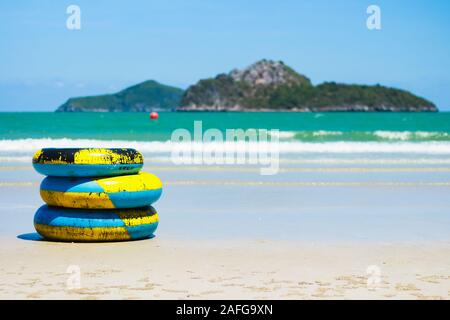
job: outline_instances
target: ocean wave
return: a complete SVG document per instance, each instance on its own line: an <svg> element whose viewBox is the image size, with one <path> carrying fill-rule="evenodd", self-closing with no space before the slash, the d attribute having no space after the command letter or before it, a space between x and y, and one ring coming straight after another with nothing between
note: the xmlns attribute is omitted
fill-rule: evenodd
<svg viewBox="0 0 450 320"><path fill-rule="evenodd" d="M387 130L365 131L347 131L325 130L315 130L311 131L280 131L277 135L280 141L288 141L293 140L307 142L321 142L344 141L353 141L368 142L372 141L381 142L394 142L398 141L407 142L448 141L450 142L450 135L448 132L418 131L391 131Z"/></svg>
<svg viewBox="0 0 450 320"><path fill-rule="evenodd" d="M414 131L375 131L373 134L378 137L388 140L414 141L429 140L433 141L436 140L438 141L443 140L450 140L450 135L446 132L436 132L418 131L412 132Z"/></svg>
<svg viewBox="0 0 450 320"><path fill-rule="evenodd" d="M275 137L276 137L281 140L286 140L291 139L295 137L296 133L295 131L270 131L270 136Z"/></svg>
<svg viewBox="0 0 450 320"><path fill-rule="evenodd" d="M379 137L383 139L390 140L400 140L404 141L409 140L411 139L412 133L407 131L375 131L373 134L374 136Z"/></svg>
<svg viewBox="0 0 450 320"><path fill-rule="evenodd" d="M344 133L343 132L337 131L328 131L320 130L318 131L314 131L313 130L312 135L317 137L330 136L340 136Z"/></svg>
<svg viewBox="0 0 450 320"><path fill-rule="evenodd" d="M221 152L234 152L238 151L253 152L277 152L291 154L309 154L313 153L328 154L376 153L387 154L438 154L446 155L450 154L450 142L441 141L419 142L362 142L348 141L326 142L319 143L315 142L287 141L280 141L279 143L263 142L210 142L206 143L196 142L176 142L166 141L162 142L156 141L145 141L105 140L73 139L34 139L0 140L0 155L3 159L16 158L30 156L38 149L52 147L57 148L80 147L125 148L136 148L145 154L159 154L169 153L174 150L181 151L202 151L207 150Z"/></svg>

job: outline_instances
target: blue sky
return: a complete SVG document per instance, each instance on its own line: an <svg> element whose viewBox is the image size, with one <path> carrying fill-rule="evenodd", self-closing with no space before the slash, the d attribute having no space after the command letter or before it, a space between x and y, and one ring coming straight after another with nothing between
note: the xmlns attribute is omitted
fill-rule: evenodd
<svg viewBox="0 0 450 320"><path fill-rule="evenodd" d="M148 79L185 88L203 78L246 66L262 58L281 60L309 78L316 84L325 81L366 84L378 83L409 90L436 103L441 110L450 110L450 1L373 0L315 1L214 0L122 1L53 1L49 0L25 1L1 1L0 6L0 111L53 110L72 96L109 93ZM81 7L81 30L67 30L66 25L66 9L71 3ZM380 6L382 29L374 31L366 28L367 8L371 3Z"/></svg>

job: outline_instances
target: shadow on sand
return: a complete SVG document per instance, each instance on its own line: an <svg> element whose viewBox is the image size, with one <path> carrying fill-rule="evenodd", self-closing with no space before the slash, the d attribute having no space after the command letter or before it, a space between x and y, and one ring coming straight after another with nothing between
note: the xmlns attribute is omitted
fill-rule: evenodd
<svg viewBox="0 0 450 320"><path fill-rule="evenodd" d="M72 241L63 241L49 240L45 239L37 233L35 232L33 233L28 233L17 235L17 238L22 240L33 241L55 242L68 242L70 243ZM150 236L145 238L139 239L133 239L127 241L142 241L154 238L155 236L156 235L152 235ZM87 242L81 242L84 243L107 243L116 242L114 241L109 241L105 242L99 241L89 241ZM126 241L116 241L119 242L128 242Z"/></svg>
<svg viewBox="0 0 450 320"><path fill-rule="evenodd" d="M22 239L20 240L37 241L45 241L43 237L41 237L38 233L34 232L35 233L27 233L18 235L17 238Z"/></svg>

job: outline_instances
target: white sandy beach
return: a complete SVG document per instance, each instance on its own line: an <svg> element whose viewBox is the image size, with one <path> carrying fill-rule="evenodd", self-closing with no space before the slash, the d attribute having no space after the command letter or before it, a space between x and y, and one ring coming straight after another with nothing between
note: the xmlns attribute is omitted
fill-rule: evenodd
<svg viewBox="0 0 450 320"><path fill-rule="evenodd" d="M34 172L29 164L3 163L0 170L0 196L3 204L0 215L4 221L0 227L0 268L1 274L0 299L41 299L170 299L366 299L448 299L450 295L450 222L448 197L450 190L450 168L442 160L413 161L344 159L340 161L325 161L314 159L283 161L280 174L269 177L260 176L257 169L250 167L176 166L147 157L145 170L158 174L165 184L163 196L155 205L160 215L160 224L155 238L136 242L77 244L36 241L32 223L34 212L42 203L38 192L41 176ZM80 269L80 287L73 287L73 272Z"/></svg>
<svg viewBox="0 0 450 320"><path fill-rule="evenodd" d="M0 298L39 299L198 299L385 299L447 299L450 292L450 250L448 245L350 244L324 244L262 241L232 242L166 241L157 237L151 240L122 243L96 244L66 244L15 240L1 250L1 279ZM73 266L80 266L80 288L72 282Z"/></svg>

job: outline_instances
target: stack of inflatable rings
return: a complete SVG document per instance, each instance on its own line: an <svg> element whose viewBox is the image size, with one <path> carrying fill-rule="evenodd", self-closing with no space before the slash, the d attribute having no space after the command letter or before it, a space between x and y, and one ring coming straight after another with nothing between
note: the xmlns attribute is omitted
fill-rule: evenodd
<svg viewBox="0 0 450 320"><path fill-rule="evenodd" d="M152 237L158 225L158 215L155 209L150 205L160 198L162 191L162 183L158 177L150 173L140 172L143 165L143 158L140 152L133 149L55 148L46 148L36 152L33 158L33 166L37 172L47 176L41 183L40 192L42 198L46 204L38 209L34 218L34 225L37 232L46 239L59 241L82 242L134 240Z"/></svg>

